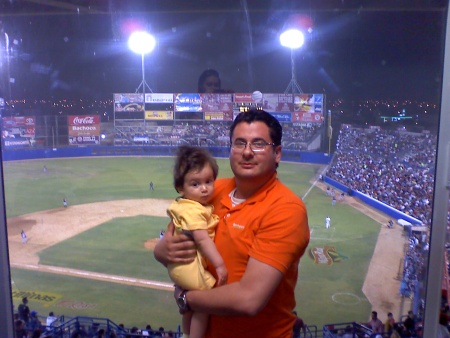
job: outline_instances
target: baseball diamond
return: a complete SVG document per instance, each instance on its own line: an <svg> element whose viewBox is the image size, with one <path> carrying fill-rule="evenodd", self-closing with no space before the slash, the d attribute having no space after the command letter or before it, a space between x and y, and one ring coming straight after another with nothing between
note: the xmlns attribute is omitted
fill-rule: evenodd
<svg viewBox="0 0 450 338"><path fill-rule="evenodd" d="M175 330L180 323L172 293L172 285L164 268L154 260L151 250L168 222L165 209L176 195L171 183L172 158L136 157L92 158L17 161L5 162L5 174L9 245L14 304L18 305L22 296L28 295L31 307L42 314L52 309L61 315L109 318L115 322L142 327L149 323ZM283 162L279 169L280 179L292 188L305 202L308 208L311 233L310 249L327 246L334 248L331 264L319 264L305 254L301 261L298 285L296 291L298 310L307 322L319 326L332 322L341 322L353 317L355 321L364 321L371 308L377 308L381 317L389 312L400 314L411 303L399 295L400 282L398 275L401 267L406 239L401 227L390 229L384 226L389 218L349 196L332 209L333 226L329 229L323 229L323 220L329 204L325 185L316 179L323 166ZM231 175L226 160L219 159L220 176ZM20 230L26 230L28 243L22 244ZM61 205L62 195L67 196L69 206L65 208ZM156 182L154 191L147 189L150 180ZM47 171L41 171L45 164Z"/></svg>

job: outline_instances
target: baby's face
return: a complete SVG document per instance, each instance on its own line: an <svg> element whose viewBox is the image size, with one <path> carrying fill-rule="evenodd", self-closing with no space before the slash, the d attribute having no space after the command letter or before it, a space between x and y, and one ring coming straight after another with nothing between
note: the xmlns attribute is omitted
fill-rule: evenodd
<svg viewBox="0 0 450 338"><path fill-rule="evenodd" d="M189 171L186 175L184 181L183 187L179 191L182 196L187 199L193 200L205 205L211 200L214 189L214 175L211 166L208 164L198 171Z"/></svg>

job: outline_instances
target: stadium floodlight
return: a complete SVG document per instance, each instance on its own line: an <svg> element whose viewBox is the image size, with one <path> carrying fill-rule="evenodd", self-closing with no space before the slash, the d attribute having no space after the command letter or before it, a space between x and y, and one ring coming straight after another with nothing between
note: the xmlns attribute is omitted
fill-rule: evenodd
<svg viewBox="0 0 450 338"><path fill-rule="evenodd" d="M146 32L142 31L138 31L131 34L128 41L128 45L131 50L136 53L141 55L142 64L142 80L140 84L136 89L136 93L138 93L141 86L142 86L143 98L143 102L145 107L145 94L146 86L152 92L151 88L148 85L145 80L144 56L149 53L155 48L156 42L155 38L150 34Z"/></svg>
<svg viewBox="0 0 450 338"><path fill-rule="evenodd" d="M299 48L303 46L305 38L304 39L304 34L300 31L296 29L290 29L283 32L280 36L280 44L284 47L290 48L291 52L291 79L285 91L285 93L291 92L293 95L296 91L299 93L303 93L302 89L301 89L296 80L295 69L294 54L294 50Z"/></svg>

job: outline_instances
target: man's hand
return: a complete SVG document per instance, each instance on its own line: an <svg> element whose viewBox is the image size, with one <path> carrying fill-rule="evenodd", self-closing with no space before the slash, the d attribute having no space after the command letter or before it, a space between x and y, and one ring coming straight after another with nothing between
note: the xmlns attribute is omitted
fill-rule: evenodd
<svg viewBox="0 0 450 338"><path fill-rule="evenodd" d="M196 255L196 248L195 243L192 238L184 234L173 236L175 228L172 221L168 226L167 230L164 235L159 241L155 247L154 252L154 257L161 263L165 266L169 264L176 263L189 263L193 261Z"/></svg>

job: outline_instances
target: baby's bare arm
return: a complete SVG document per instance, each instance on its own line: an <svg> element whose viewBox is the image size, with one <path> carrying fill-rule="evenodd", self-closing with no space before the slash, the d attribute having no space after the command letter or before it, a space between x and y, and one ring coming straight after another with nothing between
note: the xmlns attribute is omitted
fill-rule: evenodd
<svg viewBox="0 0 450 338"><path fill-rule="evenodd" d="M195 230L191 231L195 242L197 245L199 251L212 263L216 270L218 277L217 285L222 285L226 283L228 277L228 273L223 260L215 245L213 241L209 236L207 230Z"/></svg>

